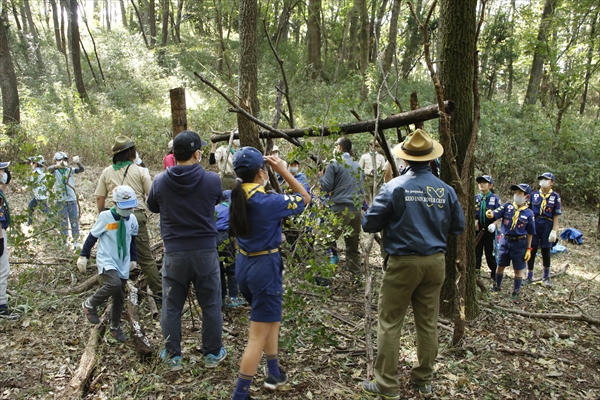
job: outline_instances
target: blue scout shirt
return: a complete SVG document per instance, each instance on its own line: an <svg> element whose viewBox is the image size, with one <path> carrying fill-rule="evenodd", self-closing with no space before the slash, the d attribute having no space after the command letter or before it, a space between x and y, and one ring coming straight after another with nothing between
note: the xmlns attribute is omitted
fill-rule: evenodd
<svg viewBox="0 0 600 400"><path fill-rule="evenodd" d="M534 215L531 209L529 209L527 204L520 207L513 203L506 203L493 211L494 217L494 221L502 217L501 228L501 232L503 235L511 237L522 236L529 234L535 235L535 230Z"/></svg>
<svg viewBox="0 0 600 400"><path fill-rule="evenodd" d="M10 213L8 205L8 203L2 191L0 189L0 222L2 229L6 230L10 225Z"/></svg>
<svg viewBox="0 0 600 400"><path fill-rule="evenodd" d="M374 198L372 207L367 210L362 219L362 227L365 232L378 232L383 230L383 243L385 252L391 255L421 255L426 256L441 252L446 253L447 248L446 241L447 234L460 235L464 230L465 222L463 212L454 189L432 174L431 169L428 165L413 165L404 169L402 175L393 179L383 186L378 195Z"/></svg>
<svg viewBox="0 0 600 400"><path fill-rule="evenodd" d="M216 219L216 227L218 231L227 231L229 227L229 211L230 205L229 201L223 201L215 207Z"/></svg>
<svg viewBox="0 0 600 400"><path fill-rule="evenodd" d="M543 194L540 190L534 191L531 198L531 208L535 216L540 216L545 217L548 219L553 219L554 215L562 215L561 206L561 199L559 194L551 189L547 194Z"/></svg>
<svg viewBox="0 0 600 400"><path fill-rule="evenodd" d="M493 222L493 220L486 217L485 214L487 210L494 210L499 207L502 203L500 197L496 194L489 191L485 196L481 193L476 194L475 199L475 218L480 224L480 229L483 229ZM482 210L482 203L485 203L485 206Z"/></svg>
<svg viewBox="0 0 600 400"><path fill-rule="evenodd" d="M307 176L303 173L299 172L294 177L297 181L301 183L305 189L309 194L311 193Z"/></svg>
<svg viewBox="0 0 600 400"><path fill-rule="evenodd" d="M247 238L237 238L238 245L243 250L249 253L275 249L280 246L282 239L282 218L289 216L299 214L304 210L304 201L302 196L296 193L288 195L276 194L266 194L262 185L253 183L244 183L243 186L248 198L246 203L248 220L250 225L251 232Z"/></svg>

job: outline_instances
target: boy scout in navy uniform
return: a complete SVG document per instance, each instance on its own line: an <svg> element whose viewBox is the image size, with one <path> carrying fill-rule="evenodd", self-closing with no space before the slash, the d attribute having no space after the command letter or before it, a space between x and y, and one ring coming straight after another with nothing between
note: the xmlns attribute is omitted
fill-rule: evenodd
<svg viewBox="0 0 600 400"><path fill-rule="evenodd" d="M515 277L512 298L515 303L519 303L519 294L526 267L526 262L531 258L531 246L532 238L535 233L535 224L533 211L527 206L532 192L529 185L523 183L510 186L513 193L513 203L507 203L494 210L488 210L485 216L493 220L502 218L501 225L502 238L499 249L498 260L498 267L496 275L496 286L491 290L497 293L501 291L504 270L512 260Z"/></svg>
<svg viewBox="0 0 600 400"><path fill-rule="evenodd" d="M533 236L531 257L528 262L527 284L533 282L534 264L538 246L541 247L543 262L543 281L547 288L552 288L549 275L550 267L550 251L557 239L558 223L559 215L562 215L561 206L561 199L559 194L552 190L555 180L554 174L550 172L546 172L538 177L540 188L541 189L532 193L531 208L535 216L535 220L536 234Z"/></svg>
<svg viewBox="0 0 600 400"><path fill-rule="evenodd" d="M476 246L476 272L479 276L482 262L482 257L485 250L486 261L490 271L492 281L495 282L497 264L496 259L493 253L494 249L496 226L493 220L486 217L486 211L495 209L501 205L501 201L499 196L492 192L494 181L490 175L483 175L476 178L480 192L475 197L475 215L476 223L475 227L477 235L482 229L484 233Z"/></svg>

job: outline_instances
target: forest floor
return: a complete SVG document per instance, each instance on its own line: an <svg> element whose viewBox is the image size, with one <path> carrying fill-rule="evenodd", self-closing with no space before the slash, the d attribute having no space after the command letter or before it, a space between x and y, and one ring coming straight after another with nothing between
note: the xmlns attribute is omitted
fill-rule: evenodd
<svg viewBox="0 0 600 400"><path fill-rule="evenodd" d="M512 271L508 269L503 293L495 295L478 291L481 313L468 324L465 338L459 347L451 347L453 323L442 319L439 328L440 347L433 384L433 398L452 399L600 399L600 326L576 319L582 312L597 323L600 319L600 242L593 238L598 214L565 207L560 227L574 227L584 232L584 245L567 245L567 252L551 256L554 271L568 263L567 273L553 280L553 290L536 283L523 288L521 304L513 304L510 298ZM64 295L61 291L92 276L94 267L80 274L75 265L77 254L60 245L56 229L45 230L36 221L26 239L11 242L10 306L22 314L17 321L0 320L0 399L59 399L77 367L93 327L84 319L80 304L92 291ZM366 377L367 365L365 356L363 287L351 285L341 262L330 290L315 287L306 282L284 282L296 291L293 309L298 315L286 315L281 332L280 363L290 376L290 383L276 393L263 388L264 360L251 389L251 397L259 399L368 399L360 390L360 384ZM248 307L224 308L224 343L228 357L215 369L205 369L200 347L201 319L199 309L194 307L183 315L183 370L172 372L154 358L139 360L131 339L122 345L105 335L96 352L98 364L83 394L84 399L228 399L233 391L241 356L246 343L249 312ZM410 309L404 324L399 363L400 398L420 398L409 382L409 371L416 357L414 323ZM87 234L95 218L94 188L100 168L89 168L76 179L83 209L81 218L83 233ZM157 353L163 347L159 321L152 317L147 301L143 300L139 307L140 318L148 338ZM381 277L379 249L375 243L370 262L373 275L373 334L376 339L376 300ZM14 188L7 194L15 214L25 210L28 194ZM572 320L550 315L543 318L516 314L509 311L571 315ZM153 227L152 243L158 243L157 216L153 216L148 225ZM123 329L131 337L130 327L123 317ZM541 270L541 255L536 266L537 277ZM294 336L293 349L286 339ZM490 279L482 279L487 287L491 285Z"/></svg>

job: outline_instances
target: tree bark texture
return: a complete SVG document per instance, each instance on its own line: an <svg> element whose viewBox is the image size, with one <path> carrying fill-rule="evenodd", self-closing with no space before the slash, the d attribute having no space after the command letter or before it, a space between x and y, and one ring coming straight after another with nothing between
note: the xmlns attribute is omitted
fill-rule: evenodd
<svg viewBox="0 0 600 400"><path fill-rule="evenodd" d="M119 0L119 7L120 5L122 23L123 27L127 28L128 27L127 18L127 13L125 7L124 0Z"/></svg>
<svg viewBox="0 0 600 400"><path fill-rule="evenodd" d="M258 15L258 7L257 0L239 0L239 34L240 42L238 94L240 107L254 116L258 116L260 109L257 95L258 67L258 42L257 37ZM240 142L242 146L252 146L258 149L262 152L262 145L258 137L258 128L256 124L249 120L244 116L238 113L237 120L239 132Z"/></svg>
<svg viewBox="0 0 600 400"><path fill-rule="evenodd" d="M594 52L596 36L596 26L599 13L596 12L590 25L590 29L588 49L587 55L586 70L584 81L582 98L581 100L579 114L582 115L585 111L589 83L592 73L592 64Z"/></svg>
<svg viewBox="0 0 600 400"><path fill-rule="evenodd" d="M172 132L174 137L183 130L187 130L187 118L186 107L185 88L176 88L170 90L171 111L172 117Z"/></svg>
<svg viewBox="0 0 600 400"><path fill-rule="evenodd" d="M164 46L163 47L167 45L168 35L169 21L170 1L168 0L163 0L161 1L162 9L162 31L161 46Z"/></svg>
<svg viewBox="0 0 600 400"><path fill-rule="evenodd" d="M414 67L415 63L415 60L420 49L421 36L416 21L412 15L410 15L407 20L406 33L408 36L404 51L402 58L401 71L403 77L407 77ZM415 11L418 16L420 16L422 11L422 0L417 0L415 4Z"/></svg>
<svg viewBox="0 0 600 400"><path fill-rule="evenodd" d="M550 31L551 20L558 0L545 0L544 8L541 17L540 25L538 33L536 47L534 52L534 56L530 72L529 81L525 98L524 104L531 105L536 103L538 95L540 84L543 74L543 67L548 51L548 38Z"/></svg>
<svg viewBox="0 0 600 400"><path fill-rule="evenodd" d="M465 176L463 166L471 138L474 116L474 98L473 85L476 44L476 10L477 0L465 0L459 1L443 0L441 10L444 23L442 34L442 46L441 81L445 99L453 100L460 105L452 116L450 128L455 148L456 164L460 176ZM446 280L442 289L440 312L447 316L454 316L459 307L454 303L458 300L457 283L466 283L465 304L463 305L466 317L470 319L479 314L476 300L475 253L474 229L469 229L474 226L473 216L471 212L465 212L466 228L458 241L456 237L450 237L448 241L448 250L446 256ZM464 210L474 210L474 170L473 163L469 163L468 182L461 182L466 191L462 197L456 190ZM443 180L452 184L450 170L445 158L442 158L441 176ZM457 266L466 271L466 276L460 276L461 272L457 270Z"/></svg>
<svg viewBox="0 0 600 400"><path fill-rule="evenodd" d="M71 62L77 90L82 100L87 100L87 95L84 83L81 66L80 51L79 41L80 43L80 36L78 20L78 0L70 0L69 27L71 58Z"/></svg>
<svg viewBox="0 0 600 400"><path fill-rule="evenodd" d="M308 5L307 41L308 53L308 67L311 68L311 76L313 79L317 78L322 67L321 60L321 16L322 0L309 0Z"/></svg>
<svg viewBox="0 0 600 400"><path fill-rule="evenodd" d="M18 83L10 51L8 37L8 28L9 30L7 8L3 6L0 15L0 90L2 97L2 120L4 124L9 126L20 123L20 106L18 90Z"/></svg>
<svg viewBox="0 0 600 400"><path fill-rule="evenodd" d="M355 0L355 6L358 11L360 20L359 39L359 67L361 74L365 75L368 66L369 58L369 17L367 8L367 4L366 0Z"/></svg>
<svg viewBox="0 0 600 400"><path fill-rule="evenodd" d="M148 15L149 24L150 30L150 44L151 48L154 48L156 44L156 20L155 9L156 5L155 4L155 0L149 0Z"/></svg>
<svg viewBox="0 0 600 400"><path fill-rule="evenodd" d="M50 0L50 3L52 11L52 16L56 45L59 52L63 52L62 44L60 34L60 28L58 16L58 11L57 7L56 0Z"/></svg>
<svg viewBox="0 0 600 400"><path fill-rule="evenodd" d="M401 0L393 0L389 28L388 43L384 53L383 68L384 73L389 73L394 57L396 53L397 44L398 28L398 20L400 9L401 4Z"/></svg>
<svg viewBox="0 0 600 400"><path fill-rule="evenodd" d="M23 4L28 24L31 34L31 38L32 46L34 50L35 62L38 73L42 73L44 69L39 39L36 27L33 18L30 5L29 0L23 0Z"/></svg>

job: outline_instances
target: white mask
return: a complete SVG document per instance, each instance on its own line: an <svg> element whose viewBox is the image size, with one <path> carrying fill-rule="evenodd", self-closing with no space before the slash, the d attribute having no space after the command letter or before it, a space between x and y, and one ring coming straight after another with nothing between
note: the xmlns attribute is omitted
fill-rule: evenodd
<svg viewBox="0 0 600 400"><path fill-rule="evenodd" d="M121 209L117 208L117 213L122 217L126 218L130 216L133 212L133 210L131 209Z"/></svg>
<svg viewBox="0 0 600 400"><path fill-rule="evenodd" d="M550 180L544 179L539 181L539 186L542 188L546 188L550 187L551 183Z"/></svg>
<svg viewBox="0 0 600 400"><path fill-rule="evenodd" d="M0 183L5 184L7 183L8 177L7 173L5 172L3 172L0 179Z"/></svg>
<svg viewBox="0 0 600 400"><path fill-rule="evenodd" d="M290 167L289 170L290 173L295 174L297 173L299 168L297 167Z"/></svg>
<svg viewBox="0 0 600 400"><path fill-rule="evenodd" d="M526 196L522 195L520 195L514 194L513 197L514 202L519 206L523 205L526 201Z"/></svg>

